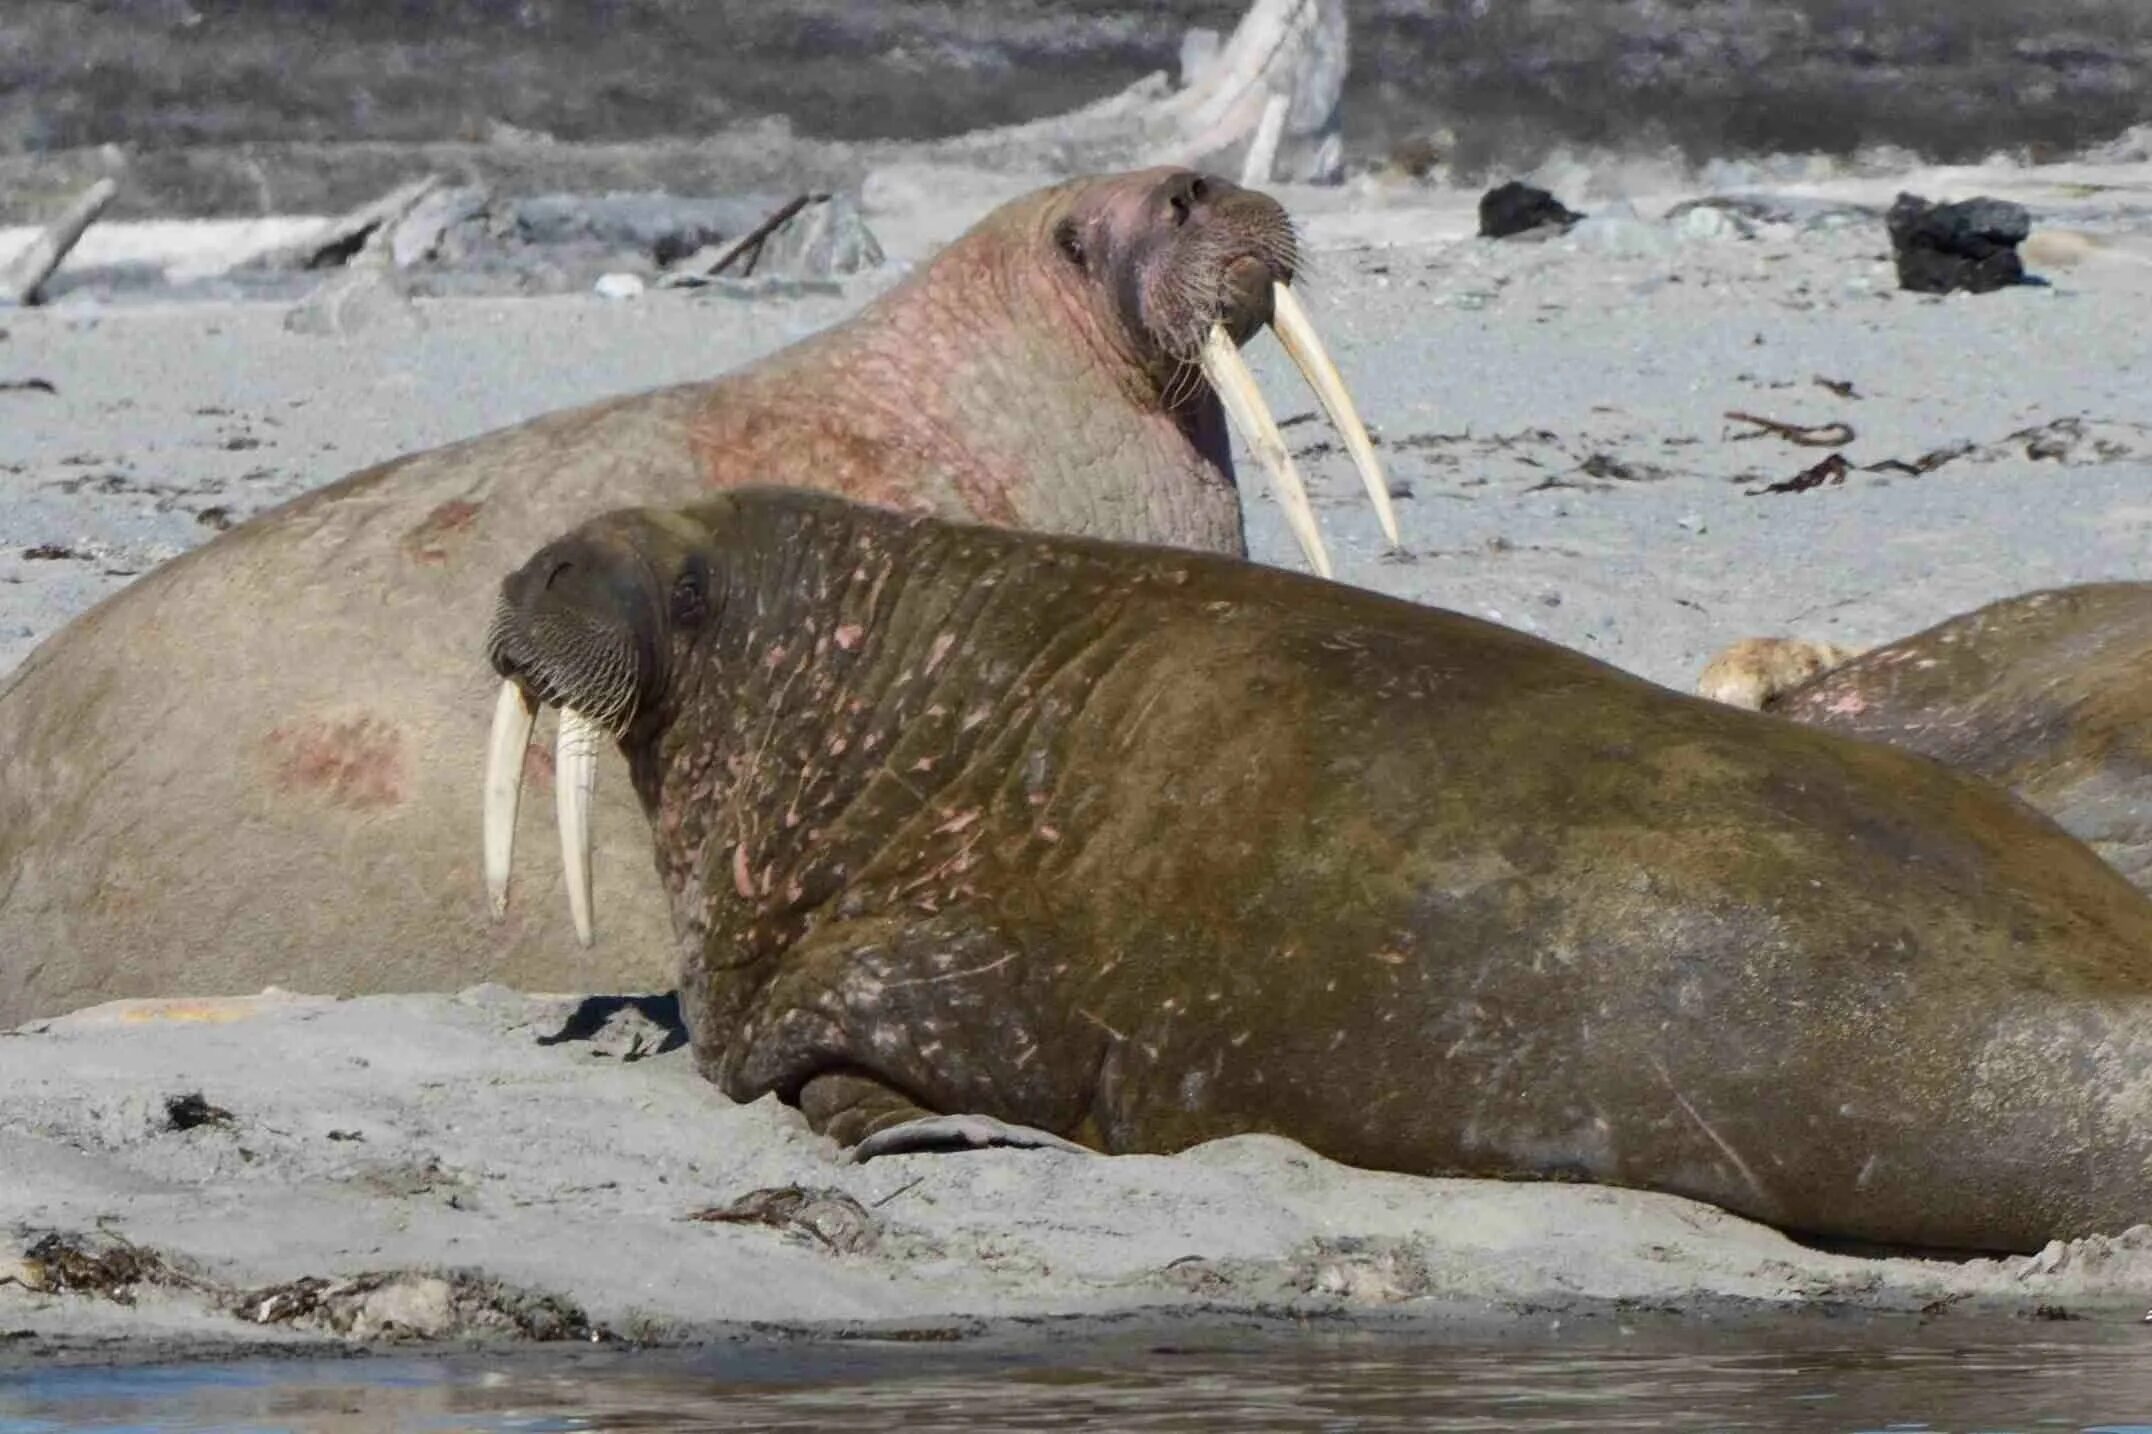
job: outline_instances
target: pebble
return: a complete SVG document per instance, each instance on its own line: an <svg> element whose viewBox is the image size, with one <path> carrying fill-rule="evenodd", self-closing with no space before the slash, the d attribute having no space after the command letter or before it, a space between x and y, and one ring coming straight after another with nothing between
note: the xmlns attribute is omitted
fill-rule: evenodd
<svg viewBox="0 0 2152 1434"><path fill-rule="evenodd" d="M594 293L601 297L609 299L632 299L642 295L646 287L645 281L638 275L624 272L612 272L601 275L594 285Z"/></svg>
<svg viewBox="0 0 2152 1434"><path fill-rule="evenodd" d="M1676 229L1685 239L1714 240L1739 236L1740 227L1735 220L1722 209L1708 206L1699 206L1685 211L1676 223Z"/></svg>

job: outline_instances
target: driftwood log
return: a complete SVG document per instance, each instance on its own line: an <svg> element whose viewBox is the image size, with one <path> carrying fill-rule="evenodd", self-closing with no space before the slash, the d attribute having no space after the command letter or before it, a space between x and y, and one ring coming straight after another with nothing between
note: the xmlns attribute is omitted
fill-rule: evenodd
<svg viewBox="0 0 2152 1434"><path fill-rule="evenodd" d="M0 305L36 305L41 299L44 285L119 191L117 181L106 177L89 186L59 218L34 239L28 248L0 273Z"/></svg>
<svg viewBox="0 0 2152 1434"><path fill-rule="evenodd" d="M1263 170L1257 180L1328 181L1336 178L1341 159L1339 108L1350 55L1344 0L1255 0L1215 58L1177 90L1165 74L1152 75L1121 93L1067 114L942 140L929 147L935 160L1069 172L1171 163L1218 169L1239 156L1243 174ZM1275 108L1277 139L1266 142L1262 132Z"/></svg>

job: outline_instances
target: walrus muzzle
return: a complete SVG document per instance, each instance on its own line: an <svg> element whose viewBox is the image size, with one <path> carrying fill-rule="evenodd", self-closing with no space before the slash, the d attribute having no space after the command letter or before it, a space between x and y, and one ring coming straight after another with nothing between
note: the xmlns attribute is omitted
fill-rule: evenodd
<svg viewBox="0 0 2152 1434"><path fill-rule="evenodd" d="M1348 389L1293 287L1299 267L1298 237L1286 212L1272 198L1206 175L1177 171L1160 183L1162 227L1172 238L1157 264L1134 266L1148 276L1134 281L1136 295L1126 308L1167 353L1196 365L1218 398L1230 421L1271 480L1295 539L1317 575L1330 578L1333 571L1303 480L1238 346L1264 325L1270 327L1307 381L1354 462L1391 549L1402 545L1386 476Z"/></svg>
<svg viewBox="0 0 2152 1434"><path fill-rule="evenodd" d="M556 820L573 921L581 944L591 945L591 815L600 740L616 736L631 722L653 662L639 637L650 625L640 620L632 577L605 553L571 554L558 544L506 580L485 642L490 661L503 680L489 738L484 784L484 871L494 916L504 915L525 756L540 705L556 706L559 714L555 753Z"/></svg>

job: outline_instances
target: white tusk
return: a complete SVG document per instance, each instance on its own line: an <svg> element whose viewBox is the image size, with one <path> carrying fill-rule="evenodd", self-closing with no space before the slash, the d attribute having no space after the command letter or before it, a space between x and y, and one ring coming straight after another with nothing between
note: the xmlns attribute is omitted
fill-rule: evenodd
<svg viewBox="0 0 2152 1434"><path fill-rule="evenodd" d="M589 718L565 706L560 709L556 751L556 814L562 859L572 915L578 939L586 948L592 944L591 900L591 807L595 784L598 748L603 729Z"/></svg>
<svg viewBox="0 0 2152 1434"><path fill-rule="evenodd" d="M1249 368L1222 324L1214 324L1204 340L1200 366L1245 443L1269 472L1291 528L1315 572L1326 579L1333 573L1305 486Z"/></svg>
<svg viewBox="0 0 2152 1434"><path fill-rule="evenodd" d="M498 920L506 911L517 815L525 754L537 712L516 683L504 680L496 707L487 752L484 788L484 870L492 914Z"/></svg>
<svg viewBox="0 0 2152 1434"><path fill-rule="evenodd" d="M1401 547L1400 534L1386 479L1366 429L1342 377L1320 339L1305 310L1289 285L1278 281L1273 290L1273 330L1310 385L1346 445L1366 487L1391 548Z"/></svg>

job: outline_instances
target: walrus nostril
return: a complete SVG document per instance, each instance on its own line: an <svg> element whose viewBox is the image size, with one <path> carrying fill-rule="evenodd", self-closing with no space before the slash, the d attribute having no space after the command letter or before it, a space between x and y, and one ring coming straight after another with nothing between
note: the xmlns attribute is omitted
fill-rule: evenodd
<svg viewBox="0 0 2152 1434"><path fill-rule="evenodd" d="M573 562L563 559L555 562L549 571L542 590L550 590L559 579L573 569Z"/></svg>
<svg viewBox="0 0 2152 1434"><path fill-rule="evenodd" d="M1165 196L1171 210L1175 227L1185 226L1192 217L1195 206L1205 200L1209 193L1209 187L1199 175L1180 175L1169 181Z"/></svg>
<svg viewBox="0 0 2152 1434"><path fill-rule="evenodd" d="M1175 227L1184 227L1193 219L1208 217L1215 194L1214 185L1203 176L1190 174L1178 176L1169 182L1166 195L1173 217L1172 221Z"/></svg>

